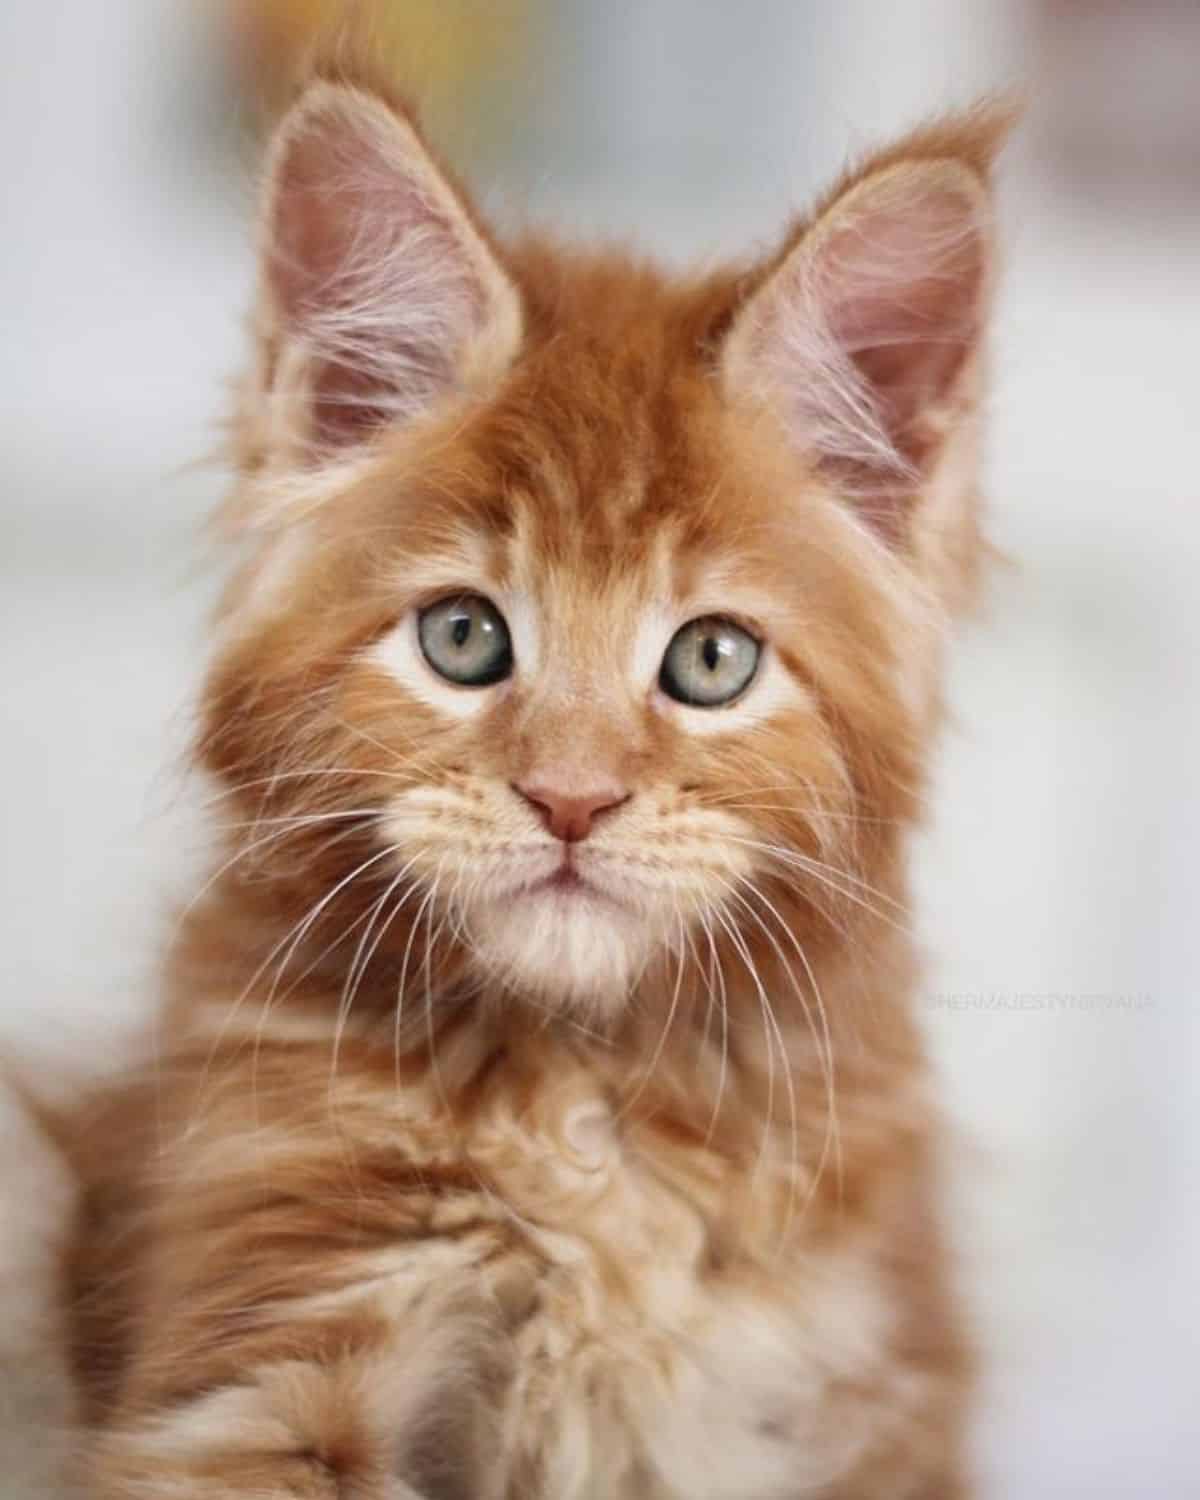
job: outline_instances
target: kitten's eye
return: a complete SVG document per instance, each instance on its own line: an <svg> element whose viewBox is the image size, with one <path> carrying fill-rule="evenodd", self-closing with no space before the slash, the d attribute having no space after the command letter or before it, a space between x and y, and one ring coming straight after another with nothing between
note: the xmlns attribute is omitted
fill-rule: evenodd
<svg viewBox="0 0 1200 1500"><path fill-rule="evenodd" d="M681 703L699 707L714 707L730 703L748 688L756 672L760 655L760 643L744 629L720 616L706 616L686 624L673 637L664 656L659 677L659 685L664 692Z"/></svg>
<svg viewBox="0 0 1200 1500"><path fill-rule="evenodd" d="M422 610L418 617L418 638L426 659L437 673L451 682L464 687L481 687L495 684L511 674L513 661L509 632L501 613L485 598L478 595L464 595L444 599Z"/></svg>

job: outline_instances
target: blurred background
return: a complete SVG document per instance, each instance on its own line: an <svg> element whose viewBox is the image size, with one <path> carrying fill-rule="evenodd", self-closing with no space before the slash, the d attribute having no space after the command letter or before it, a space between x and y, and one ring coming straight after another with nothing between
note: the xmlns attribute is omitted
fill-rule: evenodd
<svg viewBox="0 0 1200 1500"><path fill-rule="evenodd" d="M999 312L988 480L994 539L1010 558L953 658L953 727L940 757L935 821L920 842L921 920L932 958L922 1008L964 1139L962 1220L989 1363L977 1444L985 1500L1200 1495L1200 1005L1199 876L1200 483L1195 453L1200 389L1200 6L1193 0L824 0L495 0L394 0L380 8L379 39L418 89L438 133L503 223L544 217L564 230L636 239L669 257L708 257L764 241L858 146L998 85L1024 84L1029 113L1003 178L1006 280ZM53 1071L104 1057L145 1013L168 893L183 888L199 842L179 763L215 579L201 524L223 488L220 471L196 465L214 446L248 299L256 124L277 96L289 59L329 8L315 0L8 0L0 10L0 168L7 226L0 244L0 1044ZM55 1201L11 1112L0 1119L0 1494L49 1496L51 1380L30 1381L27 1351L42 1328L28 1298L10 1315L2 1292L48 1269L42 1225Z"/></svg>

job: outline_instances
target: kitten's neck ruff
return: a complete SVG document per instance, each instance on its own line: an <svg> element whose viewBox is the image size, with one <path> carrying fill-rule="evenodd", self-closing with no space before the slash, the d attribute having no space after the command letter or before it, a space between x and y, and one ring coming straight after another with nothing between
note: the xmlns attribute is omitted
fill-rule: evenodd
<svg viewBox="0 0 1200 1500"><path fill-rule="evenodd" d="M646 973L625 1008L600 1023L471 981L467 969L431 956L428 977L414 960L397 1005L395 959L378 968L347 1007L348 968L308 976L292 991L269 969L245 995L229 994L229 975L262 966L262 943L248 947L235 962L216 907L195 917L176 954L174 1009L164 1042L181 1076L200 1089L221 1088L254 1139L272 1140L271 1121L321 1142L343 1142L351 1178L357 1142L415 1157L415 1171L479 1182L530 1223L567 1226L622 1180L647 1221L621 1231L654 1240L656 1215L680 1213L702 1255L768 1268L803 1245L811 1247L887 1188L897 1160L929 1151L936 1119L911 1004L914 966L910 942L895 924L863 911L802 959L750 932L704 955L688 951ZM276 1095L292 1102L279 1121Z"/></svg>
<svg viewBox="0 0 1200 1500"><path fill-rule="evenodd" d="M890 893L877 888L870 904L857 897L832 918L775 892L771 907L779 921L701 929L649 965L619 1006L561 1006L479 973L463 944L447 936L444 924L411 922L373 952L358 930L336 945L322 928L299 932L290 915L269 921L248 902L245 886L221 889L186 921L173 958L171 1026L185 1047L201 1036L207 1045L233 1051L300 1045L328 1053L331 1089L361 1066L373 1070L382 1061L400 1080L431 1079L450 1113L488 1087L522 1089L530 1066L554 1069L550 1059L591 1077L618 1117L670 1117L675 1129L717 1142L772 1130L791 1137L802 1119L819 1120L817 1151L827 1150L830 1119L894 1075L907 1081L924 1071L911 1003L917 965L904 923L903 882L897 875Z"/></svg>

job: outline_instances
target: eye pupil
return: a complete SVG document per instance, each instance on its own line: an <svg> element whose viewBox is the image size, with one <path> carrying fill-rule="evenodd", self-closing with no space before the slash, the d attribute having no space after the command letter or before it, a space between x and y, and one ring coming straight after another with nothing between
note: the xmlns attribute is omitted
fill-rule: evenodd
<svg viewBox="0 0 1200 1500"><path fill-rule="evenodd" d="M721 660L721 653L718 641L711 635L704 640L701 654L705 665L710 672L716 670Z"/></svg>
<svg viewBox="0 0 1200 1500"><path fill-rule="evenodd" d="M451 634L454 645L461 648L467 642L471 629L471 623L468 617L461 614L452 624Z"/></svg>

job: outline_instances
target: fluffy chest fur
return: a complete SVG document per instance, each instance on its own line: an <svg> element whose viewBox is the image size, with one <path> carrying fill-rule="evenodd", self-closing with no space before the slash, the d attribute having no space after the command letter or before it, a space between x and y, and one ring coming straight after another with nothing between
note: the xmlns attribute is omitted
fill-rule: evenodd
<svg viewBox="0 0 1200 1500"><path fill-rule="evenodd" d="M523 1306L511 1331L512 1383L501 1399L505 1462L539 1473L537 1494L591 1499L629 1493L649 1496L784 1497L827 1484L850 1473L872 1434L871 1404L846 1393L875 1385L888 1364L897 1322L872 1233L862 1226L828 1245L802 1230L804 1183L794 1179L786 1130L770 1130L759 1148L760 1185L746 1192L744 1166L701 1141L681 1144L669 1121L624 1127L590 1077L557 1067L545 1082L545 1103L533 1119L500 1112L467 1147L492 1189L475 1202L474 1212L498 1216L514 1235L513 1247L495 1263L483 1257L479 1273L489 1296Z"/></svg>
<svg viewBox="0 0 1200 1500"><path fill-rule="evenodd" d="M403 1061L366 1037L343 1036L335 1077L329 1044L261 1033L253 1060L226 1024L178 1054L180 1076L193 1079L168 1108L141 1212L152 1225L124 1395L131 1425L158 1465L195 1460L220 1426L234 1420L246 1446L320 1452L331 1464L368 1454L381 1473L425 1477L420 1493L526 1500L596 1500L613 1496L758 1500L831 1493L887 1461L888 1497L907 1493L888 1457L896 1445L930 1445L926 1414L960 1398L964 1365L942 1284L919 1068L893 1069L889 1088L848 1071L838 1133L854 1169L835 1166L828 1140L828 1100L816 1072L781 1120L766 1108L764 1060L752 1045L726 1064L729 1119L703 1091L679 1092L671 1078L714 1076L716 1041L675 1038L649 1081L628 1078L627 1056L542 1036L492 1055L469 1034L443 1050L449 1071ZM223 1336L234 1320L268 1375L246 1379L246 1347ZM162 1173L182 1191L164 1199L153 1183ZM314 1351L337 1348L333 1374ZM195 1064L217 1057L217 1083Z"/></svg>

